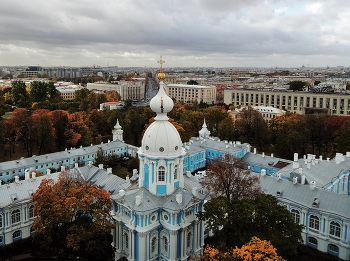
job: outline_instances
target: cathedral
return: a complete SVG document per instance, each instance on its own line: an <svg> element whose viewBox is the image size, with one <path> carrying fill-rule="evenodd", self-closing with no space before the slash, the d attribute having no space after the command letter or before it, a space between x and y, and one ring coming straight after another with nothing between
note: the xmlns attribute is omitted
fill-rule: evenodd
<svg viewBox="0 0 350 261"><path fill-rule="evenodd" d="M142 144L138 151L140 162L139 173L131 178L129 186L112 196L114 208L113 215L116 225L114 233L116 252L116 260L125 257L129 260L141 261L152 260L185 260L192 259L201 254L204 243L204 223L196 219L196 214L203 209L205 195L197 179L190 172L184 173L184 158L186 152L177 129L168 121L167 113L171 111L174 105L172 99L165 94L163 81L165 76L161 68L158 78L161 82L158 93L150 102L150 107L157 115L154 122L146 129L142 140Z"/></svg>

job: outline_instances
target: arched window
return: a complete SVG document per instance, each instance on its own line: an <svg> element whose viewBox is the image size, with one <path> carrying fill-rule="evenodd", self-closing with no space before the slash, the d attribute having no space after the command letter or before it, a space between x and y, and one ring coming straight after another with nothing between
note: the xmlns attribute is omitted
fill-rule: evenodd
<svg viewBox="0 0 350 261"><path fill-rule="evenodd" d="M188 249L191 245L191 234L192 236L191 232L188 232L187 237L187 243L186 241L187 245L186 243Z"/></svg>
<svg viewBox="0 0 350 261"><path fill-rule="evenodd" d="M168 240L166 236L163 236L163 241L164 251L167 255L168 251Z"/></svg>
<svg viewBox="0 0 350 261"><path fill-rule="evenodd" d="M309 227L316 230L319 230L319 218L317 216L313 215L311 215L309 219Z"/></svg>
<svg viewBox="0 0 350 261"><path fill-rule="evenodd" d="M339 252L339 250L338 246L337 246L333 244L329 244L328 247L328 253L330 253L330 254L338 256Z"/></svg>
<svg viewBox="0 0 350 261"><path fill-rule="evenodd" d="M312 245L317 246L318 242L316 238L312 237L309 237L308 239L308 243Z"/></svg>
<svg viewBox="0 0 350 261"><path fill-rule="evenodd" d="M164 166L160 166L158 170L158 181L165 181L165 170Z"/></svg>
<svg viewBox="0 0 350 261"><path fill-rule="evenodd" d="M12 236L13 240L19 239L21 236L21 231L19 230L17 231L15 231Z"/></svg>
<svg viewBox="0 0 350 261"><path fill-rule="evenodd" d="M298 210L292 209L291 212L293 214L294 220L298 225L300 222L300 212Z"/></svg>
<svg viewBox="0 0 350 261"><path fill-rule="evenodd" d="M3 225L3 218L1 214L0 217L0 229Z"/></svg>
<svg viewBox="0 0 350 261"><path fill-rule="evenodd" d="M175 181L178 177L178 165L175 165L174 168L174 179Z"/></svg>
<svg viewBox="0 0 350 261"><path fill-rule="evenodd" d="M156 236L154 236L151 241L151 253L154 253L156 249L156 246L157 240Z"/></svg>
<svg viewBox="0 0 350 261"><path fill-rule="evenodd" d="M332 221L330 224L330 235L337 237L340 237L340 230L341 232L340 225L336 222Z"/></svg>
<svg viewBox="0 0 350 261"><path fill-rule="evenodd" d="M29 208L29 218L33 218L34 216L34 207L32 204Z"/></svg>
<svg viewBox="0 0 350 261"><path fill-rule="evenodd" d="M14 224L20 222L21 216L20 218L20 214L21 214L19 209L15 209L17 210L13 210L11 214L11 218L12 224Z"/></svg>

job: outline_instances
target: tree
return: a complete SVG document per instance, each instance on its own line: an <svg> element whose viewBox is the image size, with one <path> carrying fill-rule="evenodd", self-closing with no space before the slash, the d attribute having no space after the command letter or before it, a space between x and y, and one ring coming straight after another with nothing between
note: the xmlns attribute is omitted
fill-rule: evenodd
<svg viewBox="0 0 350 261"><path fill-rule="evenodd" d="M35 131L33 125L33 118L28 110L24 108L17 108L12 114L12 120L13 126L15 130L16 136L16 141L18 141L22 143L24 148L25 149L27 153L27 157L31 157L32 156L33 148L33 143Z"/></svg>
<svg viewBox="0 0 350 261"><path fill-rule="evenodd" d="M219 158L213 159L209 161L207 167L206 176L201 182L202 186L206 188L212 198L222 196L229 200L233 199L252 198L261 193L259 182L259 177L255 175L251 174L250 170L248 170L247 166L241 159L237 158L230 154L226 154L223 158Z"/></svg>
<svg viewBox="0 0 350 261"><path fill-rule="evenodd" d="M226 250L217 248L209 245L204 248L204 254L200 257L199 261L260 261L286 261L280 256L278 256L276 249L268 240L262 240L254 236L248 243L244 245L240 248L237 247Z"/></svg>
<svg viewBox="0 0 350 261"><path fill-rule="evenodd" d="M35 220L33 224L34 233L33 240L37 247L36 256L63 258L65 261L72 254L75 260L77 256L82 256L94 260L112 260L114 254L114 250L111 244L112 240L111 229L113 225L110 221L111 217L109 213L112 205L108 192L100 188L96 185L85 181L79 176L73 172L62 172L59 177L56 183L53 179L44 179L33 196Z"/></svg>
<svg viewBox="0 0 350 261"><path fill-rule="evenodd" d="M262 239L269 240L278 250L280 255L285 256L292 256L296 254L297 248L302 240L301 234L303 226L295 223L292 214L283 206L279 205L278 201L273 195L260 194L253 198L233 199L229 201L226 197L221 197L213 198L204 205L205 212L200 212L199 218L206 221L207 226L214 231L222 243L223 241L227 247L240 246L249 241L251 237L256 236Z"/></svg>
<svg viewBox="0 0 350 261"><path fill-rule="evenodd" d="M301 81L297 80L299 81L292 81L287 84L291 87L288 88L291 90L293 90L293 92L298 91L302 91L304 88L306 84L305 82Z"/></svg>
<svg viewBox="0 0 350 261"><path fill-rule="evenodd" d="M19 107L26 108L30 106L30 98L28 93L26 89L26 86L24 82L20 80L15 80L17 81L12 81L11 86L12 84L11 96L12 94L12 101L15 106Z"/></svg>
<svg viewBox="0 0 350 261"><path fill-rule="evenodd" d="M31 83L30 92L30 97L32 102L42 102L46 101L48 93L48 90L47 85L45 82L41 81L34 81Z"/></svg>
<svg viewBox="0 0 350 261"><path fill-rule="evenodd" d="M74 100L79 103L79 110L82 111L88 111L89 105L89 96L91 92L91 91L86 88L82 88L82 89L76 91L75 94L75 98Z"/></svg>
<svg viewBox="0 0 350 261"><path fill-rule="evenodd" d="M53 126L50 115L50 111L41 109L33 112L32 116L33 118L33 126L35 130L34 132L34 136L36 139L39 149L38 153L40 156L42 152L52 152L52 148L54 147L55 134Z"/></svg>
<svg viewBox="0 0 350 261"><path fill-rule="evenodd" d="M47 97L48 101L53 102L57 102L61 100L62 100L60 93L56 88L54 85L54 82L50 81L51 82L47 83Z"/></svg>
<svg viewBox="0 0 350 261"><path fill-rule="evenodd" d="M187 80L187 85L198 85L198 82L194 80L189 80L188 82Z"/></svg>
<svg viewBox="0 0 350 261"><path fill-rule="evenodd" d="M239 260L246 261L244 260L265 261L269 260L274 261L286 261L280 256L278 256L276 249L271 243L270 241L266 240L262 240L257 237L254 236L248 243L244 245L240 248L236 247L233 251L233 255L236 259L237 261Z"/></svg>

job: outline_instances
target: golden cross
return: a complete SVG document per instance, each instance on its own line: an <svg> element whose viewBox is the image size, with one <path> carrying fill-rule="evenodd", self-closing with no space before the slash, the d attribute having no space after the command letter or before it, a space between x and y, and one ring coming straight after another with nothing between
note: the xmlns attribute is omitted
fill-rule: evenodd
<svg viewBox="0 0 350 261"><path fill-rule="evenodd" d="M157 62L160 63L160 71L162 71L162 64L166 62L162 59L162 56L160 56L160 60Z"/></svg>

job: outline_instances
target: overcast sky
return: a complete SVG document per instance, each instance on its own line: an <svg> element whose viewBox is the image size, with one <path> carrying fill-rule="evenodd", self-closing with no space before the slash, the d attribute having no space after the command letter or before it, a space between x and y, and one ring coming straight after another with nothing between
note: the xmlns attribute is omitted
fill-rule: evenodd
<svg viewBox="0 0 350 261"><path fill-rule="evenodd" d="M343 66L350 67L350 0L344 0L156 0L106 0L102 1L90 0L0 0L0 65L83 66L125 66L156 67L160 54L165 61L164 67L276 67L299 67L303 65L308 67Z"/></svg>

